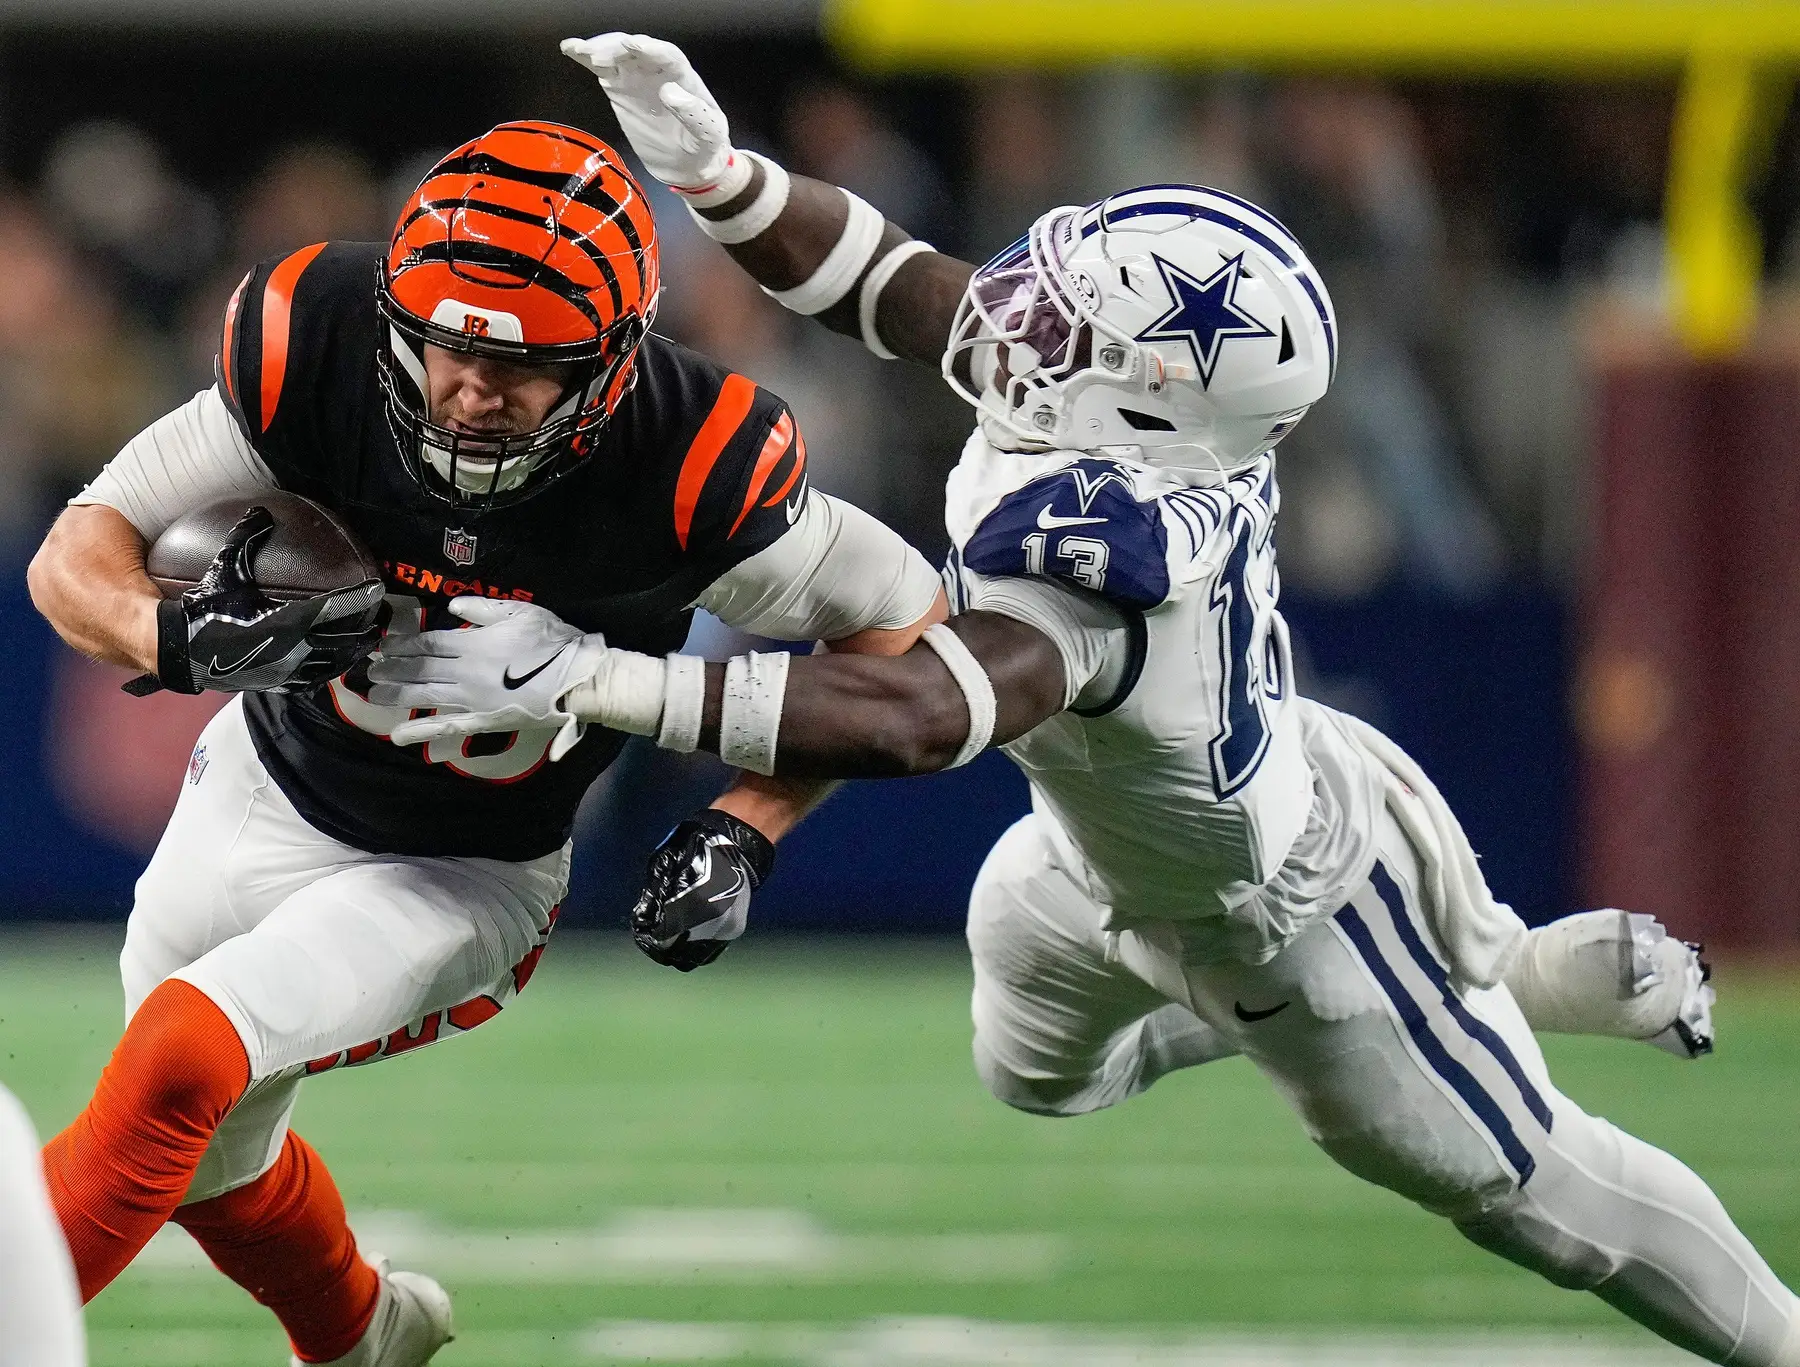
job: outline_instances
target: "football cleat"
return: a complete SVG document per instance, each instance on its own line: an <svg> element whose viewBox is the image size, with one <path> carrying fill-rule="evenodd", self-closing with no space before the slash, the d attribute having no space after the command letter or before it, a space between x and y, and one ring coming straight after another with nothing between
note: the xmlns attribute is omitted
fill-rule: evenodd
<svg viewBox="0 0 1800 1367"><path fill-rule="evenodd" d="M380 1279L380 1292L374 1316L364 1336L348 1354L318 1367L423 1367L453 1336L451 1303L447 1294L432 1278L415 1272L391 1271L387 1259L378 1257L370 1260ZM296 1357L290 1357L290 1367L309 1367Z"/></svg>
<svg viewBox="0 0 1800 1367"><path fill-rule="evenodd" d="M1711 1012L1717 995L1710 983L1712 969L1703 957L1704 945L1673 939L1653 917L1644 913L1621 913L1629 919L1631 943L1631 990L1637 999L1657 1001L1660 1013L1673 1005L1673 1018L1664 1028L1644 1038L1655 1046L1684 1059L1694 1059L1713 1052L1715 1038Z"/></svg>
<svg viewBox="0 0 1800 1367"><path fill-rule="evenodd" d="M1652 915L1608 908L1570 916L1532 930L1505 979L1533 1030L1614 1036L1643 1040L1677 1056L1691 1060L1713 1051L1712 1008L1715 996L1701 946L1674 939Z"/></svg>

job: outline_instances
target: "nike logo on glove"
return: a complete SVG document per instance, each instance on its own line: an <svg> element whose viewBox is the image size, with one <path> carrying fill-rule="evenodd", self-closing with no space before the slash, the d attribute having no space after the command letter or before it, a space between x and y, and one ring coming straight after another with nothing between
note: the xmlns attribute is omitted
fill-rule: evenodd
<svg viewBox="0 0 1800 1367"><path fill-rule="evenodd" d="M734 881L729 887L716 894L711 895L706 899L709 903L728 902L734 900L745 884L745 878L741 871L733 866Z"/></svg>
<svg viewBox="0 0 1800 1367"><path fill-rule="evenodd" d="M209 677L223 678L241 671L259 658L272 642L266 637L238 661L230 665L222 665L216 655L208 668Z"/></svg>
<svg viewBox="0 0 1800 1367"><path fill-rule="evenodd" d="M1056 515L1051 512L1052 505L1046 505L1037 516L1037 526L1041 529L1047 530L1080 525L1091 525L1104 523L1106 519L1102 517L1083 516L1069 517Z"/></svg>
<svg viewBox="0 0 1800 1367"><path fill-rule="evenodd" d="M503 687L508 690L515 690L525 685L555 662L568 647L569 643L565 642L554 654L525 674L516 678L510 672L510 667L503 671Z"/></svg>
<svg viewBox="0 0 1800 1367"><path fill-rule="evenodd" d="M1253 1023L1267 1019L1281 1012L1291 1005L1291 1001L1284 1001L1276 1006L1265 1010L1248 1011L1241 1003L1234 1003L1234 1012L1239 1020L1248 1023Z"/></svg>

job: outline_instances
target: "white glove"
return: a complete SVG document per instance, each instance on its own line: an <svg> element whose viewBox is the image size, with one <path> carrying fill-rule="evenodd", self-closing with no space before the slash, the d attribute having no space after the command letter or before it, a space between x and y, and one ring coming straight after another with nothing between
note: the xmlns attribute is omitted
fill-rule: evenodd
<svg viewBox="0 0 1800 1367"><path fill-rule="evenodd" d="M403 721L390 732L394 744L405 745L479 733L557 729L549 757L557 761L580 741L585 723L562 706L561 699L575 685L591 677L608 652L601 635L584 633L541 606L464 595L452 600L448 609L474 627L443 629L390 640L369 664L370 701L381 706L433 710L437 714Z"/></svg>
<svg viewBox="0 0 1800 1367"><path fill-rule="evenodd" d="M649 173L674 189L723 202L739 192L751 177L750 159L733 153L726 116L682 51L676 45L648 36L613 32L586 39L566 39L560 45L562 53L596 74L630 143Z"/></svg>

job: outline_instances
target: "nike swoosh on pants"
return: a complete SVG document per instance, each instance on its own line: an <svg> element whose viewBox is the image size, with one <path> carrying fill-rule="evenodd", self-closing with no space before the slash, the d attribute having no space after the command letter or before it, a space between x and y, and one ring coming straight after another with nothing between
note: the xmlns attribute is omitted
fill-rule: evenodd
<svg viewBox="0 0 1800 1367"><path fill-rule="evenodd" d="M1291 1001L1284 1001L1272 1008L1261 1010L1247 1010L1241 1002L1234 1002L1234 1012L1239 1020L1248 1023L1253 1023L1267 1019L1281 1012L1291 1005Z"/></svg>

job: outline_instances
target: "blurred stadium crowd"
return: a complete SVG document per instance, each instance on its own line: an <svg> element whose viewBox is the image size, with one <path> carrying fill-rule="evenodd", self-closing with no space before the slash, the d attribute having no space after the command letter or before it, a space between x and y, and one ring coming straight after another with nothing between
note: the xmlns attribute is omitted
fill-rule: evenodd
<svg viewBox="0 0 1800 1367"><path fill-rule="evenodd" d="M1439 776L1505 892L1533 917L1568 910L1574 837L1571 611L1582 578L1591 423L1602 366L1623 351L1666 348L1661 212L1675 81L1467 81L1208 74L1129 69L873 79L844 69L813 36L675 32L732 116L736 141L852 189L923 238L978 261L1007 245L1040 210L1140 183L1191 179L1267 204L1305 241L1333 291L1345 340L1334 392L1283 445L1282 576L1306 689L1386 726ZM508 117L554 118L617 137L600 92L556 51L557 30L503 33L0 31L0 562L14 588L0 607L25 612L22 566L57 508L141 427L210 382L224 301L251 263L322 239L384 239L400 204L438 154ZM0 793L0 815L25 834L0 856L0 915L116 915L166 816L193 738L220 698L124 698L119 673L79 661L40 630L0 671L0 702L32 718L18 782ZM666 291L658 326L784 395L801 419L818 484L876 511L934 558L944 551L940 491L970 426L969 410L929 373L884 363L773 305L655 184ZM794 913L822 925L846 908L948 929L985 843L1024 801L1015 776L998 760L954 786L847 793L805 827L829 861L796 851L782 880ZM596 789L581 825L583 908L628 906L643 855L674 817L718 789L717 764L633 749ZM1800 204L1800 126L1790 112L1757 198L1772 276L1800 280L1791 227ZM918 853L879 860L834 857L903 822ZM692 648L730 651L701 624Z"/></svg>
<svg viewBox="0 0 1800 1367"><path fill-rule="evenodd" d="M781 82L753 81L717 39L695 49L748 144L777 153L789 166L847 185L924 238L979 260L1006 244L1041 209L1141 181L1194 179L1270 204L1311 248L1335 295L1347 343L1334 395L1284 446L1283 558L1289 586L1317 595L1356 596L1387 582L1475 597L1510 576L1563 581L1580 532L1585 354L1598 299L1653 308L1663 285L1659 216L1673 87L1664 85L1390 84L1366 79L1193 77L1127 71L1075 76L1025 75L874 86L846 78L811 44L785 44ZM127 437L210 379L223 301L250 262L323 238L378 238L432 156L481 127L428 118L436 139L407 150L309 134L304 110L285 137L235 150L233 163L255 168L222 184L176 169L204 163L202 151L125 117L76 117L6 149L15 179L0 189L0 240L9 286L0 293L0 537L24 543ZM669 201L660 205L667 288L659 326L781 392L802 416L821 485L876 510L932 553L941 549L938 490L968 428L965 410L938 386L799 322L769 303ZM603 102L588 99L576 73L548 70L529 84L557 88L556 109L521 100L511 114L560 117L612 132ZM1796 264L1785 250L1798 162L1789 134L1762 202L1777 273Z"/></svg>

